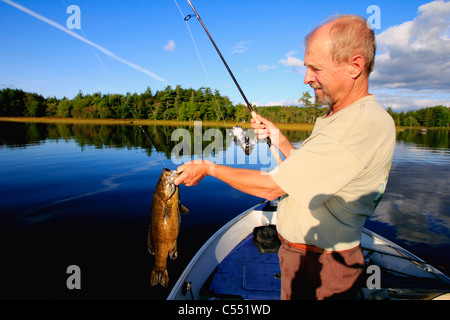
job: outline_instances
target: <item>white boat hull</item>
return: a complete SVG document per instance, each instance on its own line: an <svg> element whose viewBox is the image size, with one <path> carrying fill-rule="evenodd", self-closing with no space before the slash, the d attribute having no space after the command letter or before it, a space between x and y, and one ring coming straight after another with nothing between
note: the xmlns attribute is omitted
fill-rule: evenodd
<svg viewBox="0 0 450 320"><path fill-rule="evenodd" d="M276 225L277 219L277 211L263 210L261 204L253 207L233 219L216 232L201 248L186 267L166 299L171 300L201 299L200 292L202 287L217 267L232 250L258 226ZM450 284L450 279L438 270L413 254L388 240L364 228L362 235L361 243L367 264L379 265L396 277L414 277L437 280ZM367 288L364 293L365 298L377 299L384 295L377 290L367 291Z"/></svg>

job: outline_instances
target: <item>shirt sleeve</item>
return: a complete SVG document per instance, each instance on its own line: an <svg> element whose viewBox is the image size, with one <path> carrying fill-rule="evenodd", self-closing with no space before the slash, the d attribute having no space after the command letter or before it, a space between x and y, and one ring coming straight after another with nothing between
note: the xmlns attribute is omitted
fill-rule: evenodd
<svg viewBox="0 0 450 320"><path fill-rule="evenodd" d="M327 135L318 134L318 135L306 140L299 150L294 151L291 155L276 168L270 172L272 178L289 196L293 197L299 202L313 210L321 205L358 175L364 168L363 164L356 157L347 147L340 142Z"/></svg>

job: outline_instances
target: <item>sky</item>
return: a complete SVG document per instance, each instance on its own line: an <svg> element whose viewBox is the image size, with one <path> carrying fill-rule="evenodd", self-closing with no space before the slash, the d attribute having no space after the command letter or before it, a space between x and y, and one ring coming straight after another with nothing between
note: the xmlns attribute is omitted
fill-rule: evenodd
<svg viewBox="0 0 450 320"><path fill-rule="evenodd" d="M153 93L166 87L180 85L184 88L210 87L229 97L235 105L244 101L198 20L194 17L186 22L183 17L194 12L186 0L108 0L0 0L0 89L8 87L41 94L45 97L72 98L81 90L84 94L103 93L143 93L149 86ZM375 29L377 41L375 69L370 78L370 90L384 107L398 112L440 105L450 106L450 1L390 0L314 0L191 0L194 6L221 52L249 101L256 105L300 105L299 99L306 90L313 96L313 90L302 82L305 74L303 41L306 34L322 21L335 14L356 14L366 17Z"/></svg>

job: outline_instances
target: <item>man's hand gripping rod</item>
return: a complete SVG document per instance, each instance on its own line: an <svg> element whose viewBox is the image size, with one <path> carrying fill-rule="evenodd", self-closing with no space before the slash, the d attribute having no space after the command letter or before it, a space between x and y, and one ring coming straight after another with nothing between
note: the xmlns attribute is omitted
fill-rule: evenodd
<svg viewBox="0 0 450 320"><path fill-rule="evenodd" d="M214 41L203 22L195 9L190 0L187 0L189 4L194 12L198 20L201 24L206 33L217 52L235 84L237 87L247 106L250 111L253 118L257 123L261 122L257 119L257 115L250 104L241 88L221 53ZM282 161L282 160L278 151L275 146L271 144L270 138L267 138L267 143L269 147L272 154L276 160L279 165ZM184 18L185 22L190 19L192 15L189 15Z"/></svg>

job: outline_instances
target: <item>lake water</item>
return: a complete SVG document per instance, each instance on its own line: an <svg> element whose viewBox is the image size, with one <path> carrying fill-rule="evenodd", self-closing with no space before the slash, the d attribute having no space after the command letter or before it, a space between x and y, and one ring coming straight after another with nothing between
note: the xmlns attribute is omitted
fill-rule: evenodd
<svg viewBox="0 0 450 320"><path fill-rule="evenodd" d="M180 186L181 201L191 213L183 216L178 244L179 254L177 260L168 262L170 285L168 289L150 286L150 275L154 259L147 251L147 234L150 217L151 199L156 182L164 166L175 169L180 161L190 158L185 155L178 159L171 153L176 143L170 140L175 127L159 126L143 127L150 140L142 132L139 126L76 125L58 124L32 124L0 122L0 239L1 243L0 298L5 299L77 299L165 299L171 287L195 253L210 236L228 221L251 206L257 204L261 199L244 194L215 179L208 177L195 187ZM393 164L386 193L375 214L366 224L368 228L397 243L436 266L442 266L450 271L450 166L449 131L432 131L422 135L418 130L408 130L398 134ZM207 159L239 167L268 169L273 166L266 146L261 143L249 158L232 144L225 145L216 149ZM68 290L66 284L68 278L67 267L77 264L81 271L81 290ZM284 133L299 146L310 132L291 132ZM192 127L180 127L190 134L195 135ZM206 140L200 149L204 150L212 143ZM226 132L222 130L222 137L227 143Z"/></svg>

